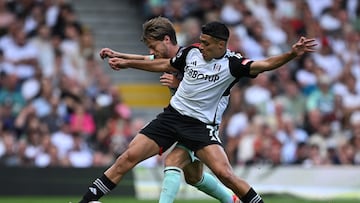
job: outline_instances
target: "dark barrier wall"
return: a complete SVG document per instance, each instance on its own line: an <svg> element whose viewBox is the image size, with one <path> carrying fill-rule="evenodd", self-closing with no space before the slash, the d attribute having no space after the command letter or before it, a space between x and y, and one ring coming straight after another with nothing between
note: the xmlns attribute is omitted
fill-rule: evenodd
<svg viewBox="0 0 360 203"><path fill-rule="evenodd" d="M107 169L103 168L26 168L6 168L0 167L0 195L83 195L90 183L102 174ZM110 193L112 195L135 196L133 172L128 172L124 177L120 184Z"/></svg>

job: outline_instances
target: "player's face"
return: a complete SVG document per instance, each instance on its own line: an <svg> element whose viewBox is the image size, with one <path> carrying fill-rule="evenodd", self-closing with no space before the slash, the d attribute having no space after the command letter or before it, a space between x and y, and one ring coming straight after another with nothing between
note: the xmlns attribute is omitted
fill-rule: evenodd
<svg viewBox="0 0 360 203"><path fill-rule="evenodd" d="M221 57L224 53L224 42L216 39L210 36L205 34L201 34L200 37L200 45L199 47L204 59L204 60L209 61L213 59L213 58L217 58Z"/></svg>
<svg viewBox="0 0 360 203"><path fill-rule="evenodd" d="M155 56L155 58L170 58L169 54L168 53L167 41L165 38L163 41L155 40L149 40L147 44L148 49L149 47L149 52L150 54Z"/></svg>

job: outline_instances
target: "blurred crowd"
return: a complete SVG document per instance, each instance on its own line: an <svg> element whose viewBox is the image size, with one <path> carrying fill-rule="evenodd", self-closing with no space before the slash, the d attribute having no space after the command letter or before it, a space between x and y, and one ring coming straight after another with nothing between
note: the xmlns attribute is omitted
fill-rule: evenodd
<svg viewBox="0 0 360 203"><path fill-rule="evenodd" d="M252 80L242 80L232 89L230 105L223 118L221 135L232 165L265 164L281 165L300 164L305 166L326 165L360 165L360 3L356 0L226 0L148 0L143 8L147 18L160 15L167 17L174 23L178 34L179 44L184 45L197 42L201 25L212 20L219 20L227 24L231 30L228 46L233 51L240 52L243 56L256 60L285 52L302 36L316 39L318 44L317 52L297 59L285 65L278 70L263 74Z"/></svg>
<svg viewBox="0 0 360 203"><path fill-rule="evenodd" d="M49 167L53 166L70 167L84 167L109 165L117 155L121 153L137 130L132 128L142 125L141 120L136 122L131 119L131 110L121 101L121 96L97 59L99 54L95 53L93 32L88 27L80 22L70 1L58 0L26 0L12 1L0 0L0 166L24 166Z"/></svg>
<svg viewBox="0 0 360 203"><path fill-rule="evenodd" d="M145 20L158 15L167 17L175 24L179 45L187 45L198 41L201 25L212 20L220 20L229 26L231 34L228 44L230 49L254 60L286 52L303 35L318 40L318 52L297 59L272 72L264 73L253 79L242 79L231 91L230 105L226 111L221 126L221 136L232 165L270 164L277 165L299 164L308 167L318 165L360 165L360 3L356 0L152 0L136 0ZM96 53L93 33L87 26L80 22L69 0L0 0L0 166L75 167L108 166L124 149L145 122L140 118L134 118L130 109L122 100L120 92L105 73Z"/></svg>

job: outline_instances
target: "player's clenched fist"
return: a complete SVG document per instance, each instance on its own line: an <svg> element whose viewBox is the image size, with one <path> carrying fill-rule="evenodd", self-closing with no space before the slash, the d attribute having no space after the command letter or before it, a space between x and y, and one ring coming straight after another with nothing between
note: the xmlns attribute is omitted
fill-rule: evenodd
<svg viewBox="0 0 360 203"><path fill-rule="evenodd" d="M106 58L109 57L107 58L111 58L115 57L114 55L114 51L108 48L104 48L100 50L99 54L102 59Z"/></svg>
<svg viewBox="0 0 360 203"><path fill-rule="evenodd" d="M177 88L179 86L180 80L176 78L176 76L172 74L168 73L164 73L161 77L160 75L160 83L165 86L167 86L171 88Z"/></svg>
<svg viewBox="0 0 360 203"><path fill-rule="evenodd" d="M110 58L108 62L110 67L114 70L116 70L125 69L126 67L126 60L121 58Z"/></svg>

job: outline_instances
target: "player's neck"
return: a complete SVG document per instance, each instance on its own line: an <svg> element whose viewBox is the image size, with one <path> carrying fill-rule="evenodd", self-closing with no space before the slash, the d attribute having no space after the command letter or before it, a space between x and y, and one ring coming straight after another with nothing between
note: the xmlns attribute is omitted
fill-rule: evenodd
<svg viewBox="0 0 360 203"><path fill-rule="evenodd" d="M213 58L215 59L219 59L223 58L226 53L226 50L223 51Z"/></svg>
<svg viewBox="0 0 360 203"><path fill-rule="evenodd" d="M169 50L169 56L171 57L175 57L177 54L180 48L180 46L179 45L176 45L172 46Z"/></svg>

